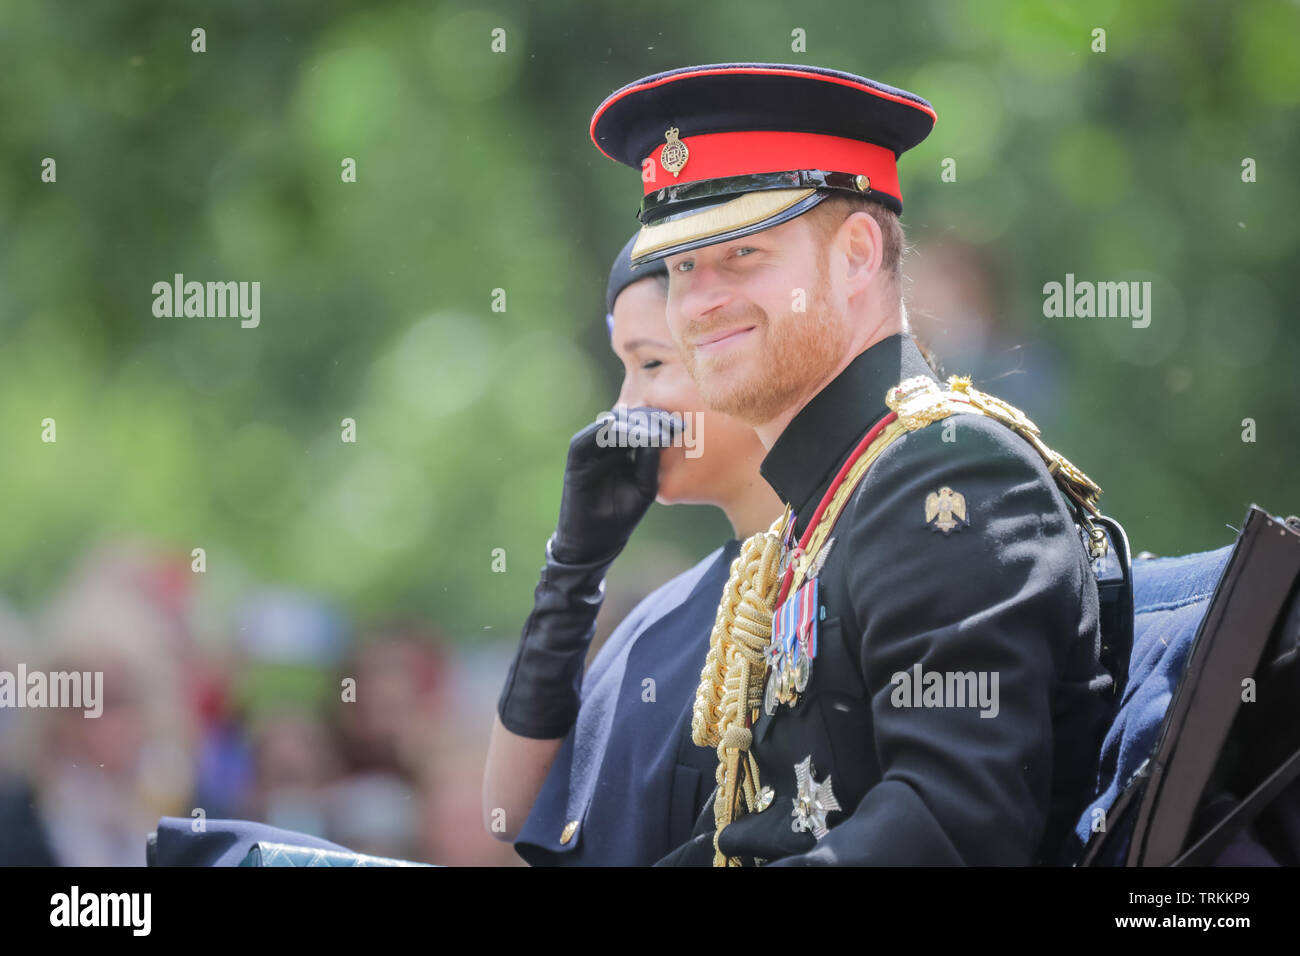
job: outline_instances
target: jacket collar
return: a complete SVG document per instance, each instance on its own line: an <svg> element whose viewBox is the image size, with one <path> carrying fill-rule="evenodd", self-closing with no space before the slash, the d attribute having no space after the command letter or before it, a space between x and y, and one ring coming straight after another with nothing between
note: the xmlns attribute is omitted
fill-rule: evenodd
<svg viewBox="0 0 1300 956"><path fill-rule="evenodd" d="M878 342L858 355L841 373L812 398L783 431L760 465L760 473L777 494L793 508L796 518L796 534L801 535L825 491L852 450L874 423L889 412L884 399L888 390L906 378L921 375L937 378L910 335L895 334Z"/></svg>

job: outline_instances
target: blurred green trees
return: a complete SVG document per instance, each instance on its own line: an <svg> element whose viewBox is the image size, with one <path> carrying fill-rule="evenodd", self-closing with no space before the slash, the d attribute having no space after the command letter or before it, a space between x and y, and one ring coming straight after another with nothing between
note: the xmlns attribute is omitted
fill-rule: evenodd
<svg viewBox="0 0 1300 956"><path fill-rule="evenodd" d="M1136 548L1168 553L1226 544L1247 503L1297 512L1297 324L1286 312L1300 296L1297 153L1300 148L1300 7L1278 0L1043 3L1027 0L885 4L740 2L608 6L550 3L319 2L107 5L15 0L0 7L0 223L0 589L24 603L42 598L86 546L108 534L147 535L254 578L317 588L356 613L422 612L462 638L517 635L554 518L568 437L614 399L620 370L607 349L602 299L608 263L635 226L639 178L595 152L586 131L593 108L614 88L650 72L706 61L804 62L861 73L926 95L940 114L935 133L901 163L909 238L922 258L934 243L955 241L993 265L1000 335L1023 349L1025 377L1050 376L1051 407L1026 407L1050 439L1105 487L1104 505L1126 524ZM1083 279L1150 279L1156 295L1152 325L1042 317L1042 285L1070 272ZM189 279L261 282L261 327L241 330L237 319L153 317L151 286L178 273ZM672 544L686 564L715 546L727 532L720 514L655 508L632 551ZM357 444L340 441L342 419L356 420ZM507 574L491 572L493 548L506 550ZM206 30L206 53L190 52L193 28ZM57 161L57 182L41 182L44 158ZM357 182L341 181L343 159L356 159ZM57 443L40 441L45 418L56 420ZM791 52L794 29L806 30L807 53ZM941 180L943 159L956 159L956 182ZM1257 182L1242 182L1244 158L1256 161ZM1092 52L1094 28L1106 30L1106 52ZM1245 418L1256 422L1256 442L1240 440Z"/></svg>

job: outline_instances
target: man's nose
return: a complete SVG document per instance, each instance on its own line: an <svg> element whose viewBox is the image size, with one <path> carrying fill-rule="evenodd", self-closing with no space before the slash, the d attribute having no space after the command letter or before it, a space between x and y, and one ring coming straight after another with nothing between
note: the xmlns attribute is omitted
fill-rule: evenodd
<svg viewBox="0 0 1300 956"><path fill-rule="evenodd" d="M692 274L692 279L688 288L683 290L674 305L678 314L679 328L683 328L693 321L707 320L709 316L732 301L732 296L725 283L711 270L699 269L699 276Z"/></svg>

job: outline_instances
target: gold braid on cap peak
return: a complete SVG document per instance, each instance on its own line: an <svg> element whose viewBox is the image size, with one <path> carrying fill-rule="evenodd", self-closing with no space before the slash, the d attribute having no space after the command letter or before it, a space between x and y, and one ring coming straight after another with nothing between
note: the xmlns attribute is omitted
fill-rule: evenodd
<svg viewBox="0 0 1300 956"><path fill-rule="evenodd" d="M757 808L759 782L757 762L749 751L752 740L750 715L761 705L767 672L764 652L771 638L774 608L781 581L780 568L783 532L792 517L789 506L768 530L747 538L734 562L720 602L693 709L692 738L696 745L717 748L719 762L716 774L717 788L714 800L715 832L715 866L740 865L739 859L725 857L717 847L717 834L736 818Z"/></svg>

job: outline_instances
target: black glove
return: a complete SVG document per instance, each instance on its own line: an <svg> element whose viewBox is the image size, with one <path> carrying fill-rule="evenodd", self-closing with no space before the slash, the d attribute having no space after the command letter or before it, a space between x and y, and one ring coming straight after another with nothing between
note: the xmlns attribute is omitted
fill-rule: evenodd
<svg viewBox="0 0 1300 956"><path fill-rule="evenodd" d="M811 833L794 831L791 825L793 805L792 798L785 798L775 802L764 811L746 814L724 828L717 836L718 849L727 857L739 857L744 866L771 863L782 864L777 861L807 853L816 846L817 841ZM659 866L711 866L714 858L715 815L713 807L717 794L716 786L696 823L690 839L654 865ZM775 847L780 855L761 861L756 859L756 853L771 854Z"/></svg>
<svg viewBox="0 0 1300 956"><path fill-rule="evenodd" d="M582 564L605 558L610 562L619 554L658 493L659 452L674 439L679 423L664 410L651 408L628 409L621 406L614 412L607 412L572 438L568 453L558 525L551 541L551 554L563 563Z"/></svg>
<svg viewBox="0 0 1300 956"><path fill-rule="evenodd" d="M538 739L564 738L577 718L582 668L603 599L605 575L657 494L659 451L673 438L673 420L659 409L638 409L634 415L621 408L619 414L607 412L575 436L570 443L558 527L547 546L546 562L535 592L535 605L524 627L520 645L500 698L497 711L504 727L517 735Z"/></svg>
<svg viewBox="0 0 1300 956"><path fill-rule="evenodd" d="M718 847L724 854L741 858L751 863L758 854L764 854L772 864L782 859L806 853L816 847L817 841L811 832L797 831L792 828L794 803L793 798L780 798L762 812L745 814L724 828L718 836Z"/></svg>
<svg viewBox="0 0 1300 956"><path fill-rule="evenodd" d="M712 867L715 855L714 841L715 829L714 802L717 796L718 790L716 785L696 821L689 840L652 865L659 867Z"/></svg>

